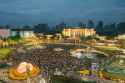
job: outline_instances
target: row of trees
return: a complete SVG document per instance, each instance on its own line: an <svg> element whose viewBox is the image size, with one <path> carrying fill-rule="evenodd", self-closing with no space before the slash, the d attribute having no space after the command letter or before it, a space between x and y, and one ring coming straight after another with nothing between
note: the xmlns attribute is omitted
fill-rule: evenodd
<svg viewBox="0 0 125 83"><path fill-rule="evenodd" d="M97 34L102 35L114 36L118 34L124 34L125 32L125 22L115 23L108 24L104 24L104 22L102 21L98 21L100 22L95 23L91 20L89 20L88 23L78 22L77 25L78 27L83 28L94 28L97 32ZM46 23L42 24L43 23L35 25L32 27L36 33L52 34L57 33L61 33L64 28L69 28L69 26L64 22L61 23L56 25L52 27L50 27L47 23L45 24ZM30 26L26 25L24 26L22 27L24 28L32 28ZM9 27L7 24L7 29Z"/></svg>

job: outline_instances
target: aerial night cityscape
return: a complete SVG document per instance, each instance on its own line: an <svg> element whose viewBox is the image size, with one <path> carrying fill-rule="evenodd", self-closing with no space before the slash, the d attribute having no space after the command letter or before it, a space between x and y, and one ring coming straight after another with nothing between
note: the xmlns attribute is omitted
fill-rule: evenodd
<svg viewBox="0 0 125 83"><path fill-rule="evenodd" d="M125 83L125 0L0 0L0 83Z"/></svg>

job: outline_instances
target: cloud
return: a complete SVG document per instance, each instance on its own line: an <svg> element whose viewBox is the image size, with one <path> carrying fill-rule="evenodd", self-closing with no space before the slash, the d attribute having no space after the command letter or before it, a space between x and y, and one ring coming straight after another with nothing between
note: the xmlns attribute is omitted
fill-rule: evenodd
<svg viewBox="0 0 125 83"><path fill-rule="evenodd" d="M24 22L24 23L28 22L25 20L30 19L28 23L39 22L44 21L53 22L53 21L57 22L60 20L61 22L62 18L64 20L70 20L74 19L75 20L88 19L93 18L97 20L100 19L104 19L109 21L113 21L113 20L109 18L115 18L119 20L123 20L122 17L124 18L125 10L125 0L0 0L0 15L3 20L5 20L4 22L9 24L10 19L11 21L10 23L15 22L14 20L13 22L11 19L12 19L13 16L15 21L17 22L16 23L20 24ZM19 21L22 20L21 22ZM25 18L22 18L23 17ZM110 19L107 19L108 18Z"/></svg>

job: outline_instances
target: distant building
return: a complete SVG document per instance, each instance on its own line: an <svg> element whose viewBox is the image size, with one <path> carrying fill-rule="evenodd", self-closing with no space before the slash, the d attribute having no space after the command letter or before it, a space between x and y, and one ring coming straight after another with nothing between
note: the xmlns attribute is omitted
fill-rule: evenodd
<svg viewBox="0 0 125 83"><path fill-rule="evenodd" d="M6 38L10 37L11 33L10 29L4 28L0 28L0 38Z"/></svg>
<svg viewBox="0 0 125 83"><path fill-rule="evenodd" d="M19 29L15 28L17 29L11 29L11 34L12 38L14 36L20 36L22 38L34 37L34 31L31 29Z"/></svg>
<svg viewBox="0 0 125 83"><path fill-rule="evenodd" d="M64 29L62 33L64 35L62 36L73 38L79 38L83 36L85 37L90 36L92 36L96 34L96 31L94 29L90 29L84 28L85 29L79 28L67 28L69 29Z"/></svg>

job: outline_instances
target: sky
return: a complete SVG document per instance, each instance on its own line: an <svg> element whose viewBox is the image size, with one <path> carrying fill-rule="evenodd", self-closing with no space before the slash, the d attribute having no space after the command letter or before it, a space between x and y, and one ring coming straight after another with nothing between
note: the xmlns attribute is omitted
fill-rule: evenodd
<svg viewBox="0 0 125 83"><path fill-rule="evenodd" d="M79 21L86 21L90 19L97 21L102 20L108 23L109 22L116 22L125 21L125 0L0 0L0 24L9 24L16 25L31 24L44 23L55 24L60 22L75 23Z"/></svg>

